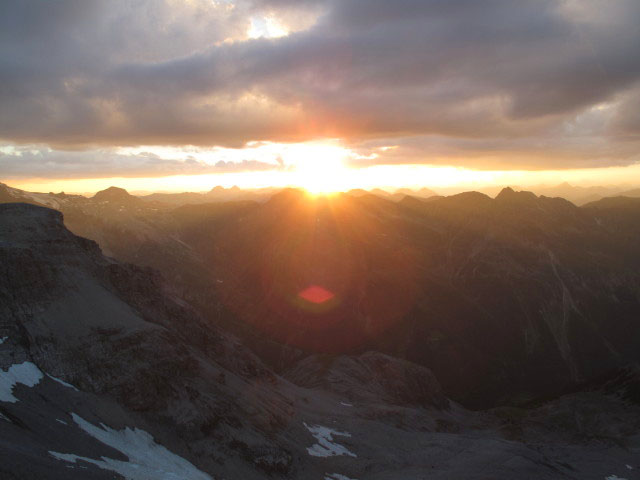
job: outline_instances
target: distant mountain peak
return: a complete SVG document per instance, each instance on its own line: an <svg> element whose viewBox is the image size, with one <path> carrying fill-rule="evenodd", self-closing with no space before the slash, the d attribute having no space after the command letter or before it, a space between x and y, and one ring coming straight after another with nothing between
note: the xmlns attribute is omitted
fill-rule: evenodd
<svg viewBox="0 0 640 480"><path fill-rule="evenodd" d="M287 187L276 193L271 197L267 203L271 205L276 205L282 203L286 204L290 202L296 202L307 197L307 195L304 190L296 188L291 187Z"/></svg>
<svg viewBox="0 0 640 480"><path fill-rule="evenodd" d="M235 185L229 188L228 189L222 186L219 185L212 188L209 193L215 194L219 194L227 192L227 193L234 192L232 193L237 193L241 191L240 187L236 185Z"/></svg>
<svg viewBox="0 0 640 480"><path fill-rule="evenodd" d="M370 190L369 194L370 193L374 195L382 196L384 197L389 196L389 193L386 191L380 188L373 188L375 189Z"/></svg>
<svg viewBox="0 0 640 480"><path fill-rule="evenodd" d="M533 192L527 191L515 191L510 187L505 187L495 198L495 200L500 201L530 201L535 200L538 198Z"/></svg>
<svg viewBox="0 0 640 480"><path fill-rule="evenodd" d="M130 194L125 189L118 187L112 186L104 190L97 192L93 197L93 199L103 201L117 201L128 200L132 199L137 198Z"/></svg>
<svg viewBox="0 0 640 480"><path fill-rule="evenodd" d="M348 195L355 196L360 196L368 194L368 193L366 190L359 188L355 189L352 189L345 193Z"/></svg>
<svg viewBox="0 0 640 480"><path fill-rule="evenodd" d="M436 196L437 194L436 192L426 187L423 187L418 190L418 191L421 195L425 196L427 195L432 196Z"/></svg>
<svg viewBox="0 0 640 480"><path fill-rule="evenodd" d="M514 189L508 186L506 187L504 187L496 197L497 198L503 196L508 196L514 194L516 194L515 193Z"/></svg>
<svg viewBox="0 0 640 480"><path fill-rule="evenodd" d="M447 201L461 202L474 201L487 201L492 199L489 196L483 193L475 191L467 191L469 192L464 192L442 198L451 199Z"/></svg>

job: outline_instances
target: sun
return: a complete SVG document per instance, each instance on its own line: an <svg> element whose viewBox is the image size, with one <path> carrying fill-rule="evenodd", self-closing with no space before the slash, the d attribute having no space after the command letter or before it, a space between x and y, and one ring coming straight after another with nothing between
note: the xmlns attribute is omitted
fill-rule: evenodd
<svg viewBox="0 0 640 480"><path fill-rule="evenodd" d="M349 182L350 170L343 164L347 154L345 149L338 146L330 145L317 145L306 149L297 160L294 174L295 184L303 188L310 193L315 195L322 194L329 194L344 190Z"/></svg>

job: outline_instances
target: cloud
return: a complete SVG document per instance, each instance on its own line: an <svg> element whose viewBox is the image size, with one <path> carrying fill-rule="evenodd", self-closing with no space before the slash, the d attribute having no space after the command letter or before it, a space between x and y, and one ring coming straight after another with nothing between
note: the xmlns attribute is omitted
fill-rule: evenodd
<svg viewBox="0 0 640 480"><path fill-rule="evenodd" d="M299 141L336 136L365 150L378 143L397 142L405 146L378 157L393 162L441 163L445 161L478 168L556 168L634 163L640 142L640 122L636 116L640 81L640 3L634 0L543 0L532 2L505 0L397 0L320 0L312 1L270 0L238 1L42 2L30 0L1 2L0 19L0 139L20 144L45 143L56 148L92 149L126 145L158 145L241 146L249 141ZM275 17L291 34L278 38L248 39L246 33L253 17Z"/></svg>
<svg viewBox="0 0 640 480"><path fill-rule="evenodd" d="M219 160L213 163L190 156L182 159L164 158L152 153L124 154L108 150L70 151L58 151L45 148L21 147L23 148L5 148L6 152L0 152L0 170L3 179L24 178L49 178L70 179L122 177L160 177L174 175L216 174L249 171L261 171L282 169L282 166L251 159L232 161Z"/></svg>

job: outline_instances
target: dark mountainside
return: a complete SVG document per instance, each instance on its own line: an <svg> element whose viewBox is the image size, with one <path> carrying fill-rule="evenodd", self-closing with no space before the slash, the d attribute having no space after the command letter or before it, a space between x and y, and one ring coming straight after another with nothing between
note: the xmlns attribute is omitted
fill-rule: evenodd
<svg viewBox="0 0 640 480"><path fill-rule="evenodd" d="M285 192L230 224L215 244L219 255L206 262L221 269L220 300L236 317L283 343L306 351L343 352L382 351L432 368L448 394L469 407L486 407L502 404L520 404L558 393L640 359L640 273L640 261L632 222L621 231L611 210L594 213L559 199L551 199L506 189L494 200L474 192L425 202L406 200L397 205L373 196L310 201L301 192ZM304 311L294 299L309 284L319 284L336 294L336 306L326 312ZM269 357L268 353L262 357L278 368L289 360Z"/></svg>
<svg viewBox="0 0 640 480"><path fill-rule="evenodd" d="M65 224L52 209L21 203L0 204L0 433L2 478L289 478L331 479L464 478L636 478L640 443L640 328L640 202L630 198L608 198L579 207L564 200L506 189L494 199L475 192L446 197L387 199L367 194L311 199L300 191L286 190L267 200L175 205L144 200L113 188L89 198L56 194L32 194L0 186L0 202L24 202L62 210ZM65 386L47 374L77 387Z"/></svg>
<svg viewBox="0 0 640 480"><path fill-rule="evenodd" d="M158 269L179 296L193 305L205 318L235 332L270 366L280 372L309 353L360 353L373 349L432 368L448 395L474 409L504 404L522 404L559 393L639 360L640 347L639 250L635 247L640 234L640 207L635 198L609 198L578 208L565 200L505 189L494 199L475 192L425 199L406 197L397 203L371 195L346 195L314 200L295 190L282 191L265 203L246 201L177 206L143 201L121 189L111 188L90 198L48 199L65 214L66 225L77 234L96 240L106 254L121 260ZM324 313L297 295L312 284L321 286L334 294Z"/></svg>

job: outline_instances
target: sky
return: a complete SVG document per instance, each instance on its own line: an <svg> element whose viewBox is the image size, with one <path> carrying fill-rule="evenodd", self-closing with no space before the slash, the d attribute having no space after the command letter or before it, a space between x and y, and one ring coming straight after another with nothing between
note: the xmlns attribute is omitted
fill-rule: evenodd
<svg viewBox="0 0 640 480"><path fill-rule="evenodd" d="M0 181L25 189L48 191L93 191L113 184L146 191L206 190L216 185L251 187L297 185L319 190L356 188L437 186L514 183L640 184L640 3L636 0L348 0L58 0L3 0L0 4Z"/></svg>

